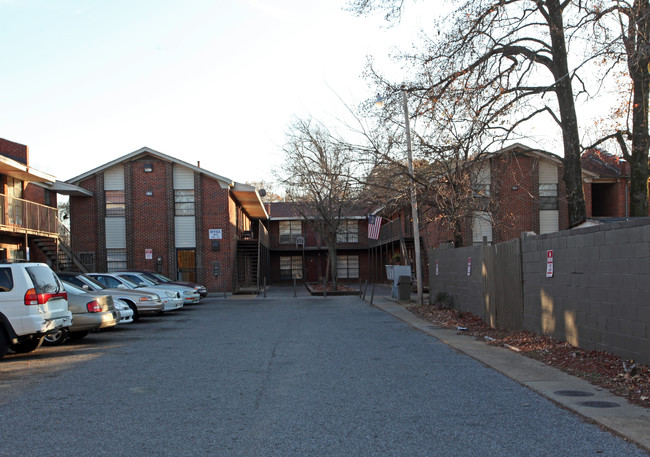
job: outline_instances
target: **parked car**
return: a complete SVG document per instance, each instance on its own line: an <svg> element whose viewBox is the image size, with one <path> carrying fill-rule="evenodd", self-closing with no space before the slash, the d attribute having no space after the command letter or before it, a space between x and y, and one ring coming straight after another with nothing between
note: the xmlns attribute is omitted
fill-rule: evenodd
<svg viewBox="0 0 650 457"><path fill-rule="evenodd" d="M69 327L72 323L72 314L68 308L67 294L61 282L53 271L45 264L37 263L0 264L0 358L4 356L10 349L17 353L25 353L33 351L41 345L43 338L47 335Z"/></svg>
<svg viewBox="0 0 650 457"><path fill-rule="evenodd" d="M132 323L134 320L134 311L128 306L126 302L116 298L113 298L114 303L115 307L119 314L119 320L118 324L123 324Z"/></svg>
<svg viewBox="0 0 650 457"><path fill-rule="evenodd" d="M159 282L164 284L168 283L175 284L192 288L199 294L201 298L205 298L207 295L207 289L205 286L189 281L173 280L160 273L151 271L141 270L128 270L141 273L148 279L155 279Z"/></svg>
<svg viewBox="0 0 650 457"><path fill-rule="evenodd" d="M145 274L137 272L130 271L128 272L115 272L121 277L126 278L136 283L141 286L175 290L180 293L185 305L198 303L200 300L200 295L195 289L188 287L170 283L164 284L155 278L148 278Z"/></svg>
<svg viewBox="0 0 650 457"><path fill-rule="evenodd" d="M119 321L119 314L114 306L113 298L109 295L94 292L90 292L70 283L63 281L63 284L68 295L68 300L69 308L73 316L72 324L67 328L62 329L57 332L51 333L45 336L44 340L44 344L53 345L58 345L63 343L68 340L77 340L83 338L91 331L115 326Z"/></svg>
<svg viewBox="0 0 650 457"><path fill-rule="evenodd" d="M98 281L94 278L78 272L61 272L57 275L62 279L85 289L98 292L109 294L115 299L121 300L126 303L133 312L133 320L138 320L141 315L150 314L160 314L164 308L163 302L159 294L140 290L132 290L121 287L106 287L103 283Z"/></svg>
<svg viewBox="0 0 650 457"><path fill-rule="evenodd" d="M115 273L88 273L88 276L92 277L103 284L107 287L143 291L158 294L163 302L163 311L170 311L183 307L183 299L180 294L180 293L174 290L151 287L143 287L134 282Z"/></svg>

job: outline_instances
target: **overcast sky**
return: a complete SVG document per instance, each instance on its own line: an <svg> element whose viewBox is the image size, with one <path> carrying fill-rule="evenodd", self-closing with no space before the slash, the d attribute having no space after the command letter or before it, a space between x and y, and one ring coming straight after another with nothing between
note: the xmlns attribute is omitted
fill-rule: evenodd
<svg viewBox="0 0 650 457"><path fill-rule="evenodd" d="M63 181L145 146L196 165L239 182L269 180L273 169L281 163L285 132L293 116L313 115L322 120L337 118L345 109L339 97L352 106L373 95L361 75L368 54L384 59L394 46L405 48L412 42L418 27L425 27L434 19L421 3L399 27L387 29L380 16L360 19L343 10L345 0L137 0L0 0L0 42L2 46L2 69L0 73L0 137L30 146L30 165Z"/></svg>

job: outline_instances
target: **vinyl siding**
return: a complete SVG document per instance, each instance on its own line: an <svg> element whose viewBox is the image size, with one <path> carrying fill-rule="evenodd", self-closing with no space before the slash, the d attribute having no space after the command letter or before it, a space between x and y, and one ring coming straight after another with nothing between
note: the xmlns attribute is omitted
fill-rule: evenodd
<svg viewBox="0 0 650 457"><path fill-rule="evenodd" d="M181 190L194 189L194 171L188 168L175 164L173 168L173 188Z"/></svg>
<svg viewBox="0 0 650 457"><path fill-rule="evenodd" d="M126 225L124 217L109 217L105 219L106 243L106 249L121 249L126 248Z"/></svg>
<svg viewBox="0 0 650 457"><path fill-rule="evenodd" d="M175 248L196 248L195 217L191 216L175 216Z"/></svg>
<svg viewBox="0 0 650 457"><path fill-rule="evenodd" d="M104 190L125 190L124 173L124 169L123 165L117 165L104 171Z"/></svg>

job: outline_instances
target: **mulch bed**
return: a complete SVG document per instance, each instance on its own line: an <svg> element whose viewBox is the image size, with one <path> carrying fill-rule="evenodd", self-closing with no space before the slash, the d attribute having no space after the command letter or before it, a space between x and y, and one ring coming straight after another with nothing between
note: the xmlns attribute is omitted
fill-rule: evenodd
<svg viewBox="0 0 650 457"><path fill-rule="evenodd" d="M327 288L327 295L337 296L344 295L358 295L359 293L358 289L353 288L344 284L338 284L336 289L333 288L332 284L328 283ZM310 283L305 284L312 295L324 295L324 285L321 283Z"/></svg>
<svg viewBox="0 0 650 457"><path fill-rule="evenodd" d="M523 355L540 361L593 384L607 389L616 395L624 397L633 403L650 409L650 368L603 351L591 351L572 346L568 343L527 331L511 331L494 329L480 318L472 314L437 306L410 306L409 310L421 318L443 328L453 328L464 334L470 335L482 340L487 344L506 347Z"/></svg>

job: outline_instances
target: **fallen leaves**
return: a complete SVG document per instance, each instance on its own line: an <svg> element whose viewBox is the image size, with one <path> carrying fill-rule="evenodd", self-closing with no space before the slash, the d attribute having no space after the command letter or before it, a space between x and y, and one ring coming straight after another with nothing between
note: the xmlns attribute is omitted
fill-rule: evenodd
<svg viewBox="0 0 650 457"><path fill-rule="evenodd" d="M589 351L549 337L526 331L515 331L495 329L473 314L435 306L410 306L410 311L422 318L442 328L463 328L462 333L473 336L484 341L486 344L505 347L590 382L595 385L605 388L615 394L626 398L631 402L650 409L650 368L634 361L630 361L603 351Z"/></svg>

